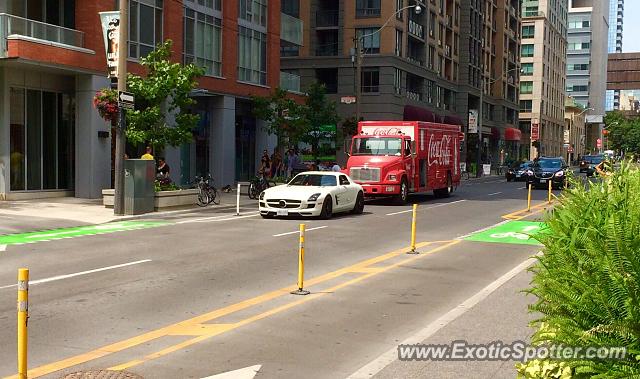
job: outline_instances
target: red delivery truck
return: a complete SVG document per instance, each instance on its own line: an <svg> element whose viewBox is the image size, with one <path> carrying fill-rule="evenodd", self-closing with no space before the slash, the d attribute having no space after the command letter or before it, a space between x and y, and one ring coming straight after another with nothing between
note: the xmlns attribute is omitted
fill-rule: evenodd
<svg viewBox="0 0 640 379"><path fill-rule="evenodd" d="M437 197L448 197L460 183L461 176L460 167L460 143L463 136L459 125L454 125L417 121L364 121L358 123L358 133L352 139L346 170L353 180L362 185L367 197L386 196L393 196L398 203L406 203L409 193L424 193L432 190Z"/></svg>

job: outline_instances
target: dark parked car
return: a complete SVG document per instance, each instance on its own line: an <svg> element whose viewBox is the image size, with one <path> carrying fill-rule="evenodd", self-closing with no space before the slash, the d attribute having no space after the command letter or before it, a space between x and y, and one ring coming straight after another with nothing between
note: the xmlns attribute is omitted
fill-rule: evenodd
<svg viewBox="0 0 640 379"><path fill-rule="evenodd" d="M604 160L604 155L588 155L583 157L583 158L580 162L580 173L585 173L589 176L592 176L595 172L595 167L599 164Z"/></svg>
<svg viewBox="0 0 640 379"><path fill-rule="evenodd" d="M507 182L514 181L526 181L527 173L529 169L533 162L529 161L518 164L515 164L506 171L505 175Z"/></svg>
<svg viewBox="0 0 640 379"><path fill-rule="evenodd" d="M531 184L536 188L548 188L548 182L551 181L553 188L563 188L567 179L567 174L568 166L563 158L542 157L535 160L528 171L529 174L526 179L527 181L527 185Z"/></svg>

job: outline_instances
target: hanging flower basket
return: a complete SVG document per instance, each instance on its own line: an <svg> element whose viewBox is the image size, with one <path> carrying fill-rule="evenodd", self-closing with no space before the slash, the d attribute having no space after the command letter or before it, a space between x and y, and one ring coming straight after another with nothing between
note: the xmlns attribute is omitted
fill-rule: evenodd
<svg viewBox="0 0 640 379"><path fill-rule="evenodd" d="M102 89L97 92L94 97L93 102L94 106L97 110L99 114L104 120L109 122L112 124L116 122L118 118L118 112L117 91L110 89Z"/></svg>

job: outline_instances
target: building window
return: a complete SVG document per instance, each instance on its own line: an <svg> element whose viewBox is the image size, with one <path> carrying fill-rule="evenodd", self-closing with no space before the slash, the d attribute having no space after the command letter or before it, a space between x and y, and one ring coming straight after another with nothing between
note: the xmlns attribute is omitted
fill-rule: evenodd
<svg viewBox="0 0 640 379"><path fill-rule="evenodd" d="M589 28L590 26L590 21L588 20L572 20L574 21L570 21L568 27L570 29L576 29Z"/></svg>
<svg viewBox="0 0 640 379"><path fill-rule="evenodd" d="M568 50L586 50L590 49L590 42L576 42L574 43L569 43L568 46Z"/></svg>
<svg viewBox="0 0 640 379"><path fill-rule="evenodd" d="M532 112L532 100L520 100L520 112Z"/></svg>
<svg viewBox="0 0 640 379"><path fill-rule="evenodd" d="M163 38L163 0L131 0L130 4L129 21L129 57L136 59L144 57L154 50L155 46L162 42Z"/></svg>
<svg viewBox="0 0 640 379"><path fill-rule="evenodd" d="M567 91L570 92L588 92L588 85L568 85L567 87Z"/></svg>
<svg viewBox="0 0 640 379"><path fill-rule="evenodd" d="M402 48L403 44L403 32L400 30L396 29L396 33L395 50L395 55L399 57L403 56Z"/></svg>
<svg viewBox="0 0 640 379"><path fill-rule="evenodd" d="M221 8L222 0L184 0L185 4L187 5L192 4L196 4L202 7L208 8L212 10L221 11Z"/></svg>
<svg viewBox="0 0 640 379"><path fill-rule="evenodd" d="M380 53L380 34L377 28L361 28L357 30L357 37L362 45L363 53L366 54L376 54Z"/></svg>
<svg viewBox="0 0 640 379"><path fill-rule="evenodd" d="M567 65L567 69L570 71L588 71L589 69L589 64L585 63L583 64L571 64Z"/></svg>
<svg viewBox="0 0 640 379"><path fill-rule="evenodd" d="M403 14L405 12L400 10L403 9L404 5L404 0L396 0L396 6L395 10L396 14L396 18L399 20L403 20Z"/></svg>
<svg viewBox="0 0 640 379"><path fill-rule="evenodd" d="M535 26L533 25L522 26L522 38L534 38L535 36Z"/></svg>
<svg viewBox="0 0 640 379"><path fill-rule="evenodd" d="M433 96L434 86L434 82L430 80L427 80L426 97L426 101L429 103L433 103Z"/></svg>
<svg viewBox="0 0 640 379"><path fill-rule="evenodd" d="M267 25L267 0L239 0L239 18L247 21L254 24L259 25L266 27Z"/></svg>
<svg viewBox="0 0 640 379"><path fill-rule="evenodd" d="M319 83L324 85L326 90L326 94L334 94L338 92L338 81L339 73L337 68L324 68L320 69L316 69L316 79Z"/></svg>
<svg viewBox="0 0 640 379"><path fill-rule="evenodd" d="M66 94L19 88L10 88L10 190L14 191L35 190L69 190L74 188L74 168L75 156L74 151L75 110L73 97Z"/></svg>
<svg viewBox="0 0 640 379"><path fill-rule="evenodd" d="M299 18L300 10L300 0L282 0L281 5L281 12L291 16L294 17Z"/></svg>
<svg viewBox="0 0 640 379"><path fill-rule="evenodd" d="M521 56L524 57L533 57L534 55L534 45L532 44L523 44L521 47Z"/></svg>
<svg viewBox="0 0 640 379"><path fill-rule="evenodd" d="M399 68L394 68L394 91L396 95L400 95L402 92L402 72Z"/></svg>
<svg viewBox="0 0 640 379"><path fill-rule="evenodd" d="M356 17L380 17L381 13L381 0L356 0Z"/></svg>
<svg viewBox="0 0 640 379"><path fill-rule="evenodd" d="M362 87L361 89L363 93L379 93L379 78L380 74L379 72L379 68L365 68L362 72Z"/></svg>
<svg viewBox="0 0 640 379"><path fill-rule="evenodd" d="M524 76L529 76L533 75L534 67L533 63L522 63L521 66L521 74Z"/></svg>
<svg viewBox="0 0 640 379"><path fill-rule="evenodd" d="M238 47L238 79L241 81L263 85L267 85L267 49L266 34L260 32L252 29L240 26L239 28Z"/></svg>
<svg viewBox="0 0 640 379"><path fill-rule="evenodd" d="M208 14L197 12L189 8L185 8L184 31L184 64L193 63L205 69L205 75L214 76L221 76L222 54L222 23L221 19Z"/></svg>
<svg viewBox="0 0 640 379"><path fill-rule="evenodd" d="M529 81L521 81L520 84L520 93L523 94L531 94L533 91L533 82Z"/></svg>

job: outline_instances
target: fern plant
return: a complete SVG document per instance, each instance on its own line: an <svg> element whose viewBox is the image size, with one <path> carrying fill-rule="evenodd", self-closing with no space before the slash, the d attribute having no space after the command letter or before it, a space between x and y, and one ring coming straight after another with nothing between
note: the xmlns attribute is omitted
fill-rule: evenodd
<svg viewBox="0 0 640 379"><path fill-rule="evenodd" d="M533 342L571 346L627 347L627 360L577 360L565 362L571 367L574 377L605 378L640 378L640 171L628 164L622 164L620 169L613 175L598 182L586 184L575 180L547 220L548 232L535 237L544 245L544 254L532 269L534 275L530 292L538 299L529 309L542 315L532 324L538 330L534 335ZM539 332L541 323L547 324L557 332L550 335Z"/></svg>

